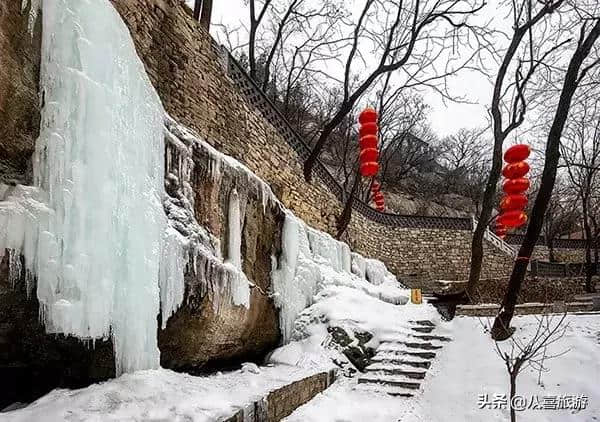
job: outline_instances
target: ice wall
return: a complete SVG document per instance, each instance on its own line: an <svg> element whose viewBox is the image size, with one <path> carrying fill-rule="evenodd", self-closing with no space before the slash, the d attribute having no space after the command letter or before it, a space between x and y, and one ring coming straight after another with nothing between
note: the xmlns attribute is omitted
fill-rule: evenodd
<svg viewBox="0 0 600 422"><path fill-rule="evenodd" d="M41 97L42 101L41 129L33 159L35 188L5 188L0 206L0 224L4 226L0 247L20 251L24 257L28 281L36 275L41 317L49 333L63 333L84 339L113 338L117 374L159 366L156 319L161 301L163 306L163 320L177 308L183 296L183 245L180 238L169 225L163 208L164 186L164 111L137 55L128 31L118 14L107 0L47 0L42 3ZM31 4L31 13L36 14L36 1Z"/></svg>
<svg viewBox="0 0 600 422"><path fill-rule="evenodd" d="M272 264L272 285L275 303L280 311L280 327L284 343L288 343L294 335L295 323L299 314L313 303L315 295L326 285L344 286L359 289L370 295L395 304L405 303L389 291L395 291L401 286L380 260L366 259L356 253L352 253L348 245L335 239L328 234L309 227L287 210L282 235L282 250L279 258L273 257Z"/></svg>

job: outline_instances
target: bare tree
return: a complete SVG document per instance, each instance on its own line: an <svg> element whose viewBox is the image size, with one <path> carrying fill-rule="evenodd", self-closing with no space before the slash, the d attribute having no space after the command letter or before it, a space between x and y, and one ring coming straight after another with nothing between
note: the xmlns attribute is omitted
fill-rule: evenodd
<svg viewBox="0 0 600 422"><path fill-rule="evenodd" d="M569 352L569 348L557 353L548 352L548 347L555 343L563 338L568 327L568 323L565 323L567 313L564 313L557 322L555 316L546 314L537 316L537 326L531 337L517 336L513 336L510 340L509 344L502 344L497 341L495 343L495 351L504 362L508 373L510 382L509 395L510 418L511 422L516 422L515 399L517 392L517 379L519 374L524 370L528 368L532 368L540 374L538 378L538 383L541 383L541 372L549 372L545 364L547 360L560 357ZM491 328L484 324L487 331Z"/></svg>
<svg viewBox="0 0 600 422"><path fill-rule="evenodd" d="M347 13L341 4L328 0L321 1L316 9L308 0L249 0L248 58L250 75L262 88L265 93L272 82L273 66L279 58L287 68L285 79L287 97L295 83L306 72L322 72L313 66L318 62L322 63L334 56L341 40L334 35L337 27L344 19Z"/></svg>
<svg viewBox="0 0 600 422"><path fill-rule="evenodd" d="M366 0L353 30L351 47L345 60L343 80L343 97L338 109L324 125L312 150L304 165L305 179L310 180L313 168L329 137L335 129L352 110L361 98L382 75L398 71L407 77L402 85L406 88L418 86L426 86L438 88L442 92L437 83L467 67L480 50L476 47L473 54L453 66L444 53L451 46L463 46L468 41L479 40L479 31L475 31L469 20L484 4L476 1L437 0L433 1L419 1ZM369 69L367 65L358 70L361 59L366 65L364 50L373 51L374 68ZM436 65L445 61L449 62L442 71L437 71Z"/></svg>
<svg viewBox="0 0 600 422"><path fill-rule="evenodd" d="M588 92L574 106L569 123L565 131L561 145L562 158L565 164L570 181L575 190L581 206L582 216L582 224L585 243L586 291L595 292L595 287L592 282L592 278L594 271L592 265L592 250L594 239L591 214L593 214L592 205L592 197L600 188L600 109L597 92Z"/></svg>
<svg viewBox="0 0 600 422"><path fill-rule="evenodd" d="M535 199L525 237L518 253L518 257L514 264L505 296L499 314L496 318L491 333L493 339L500 340L508 338L513 333L509 329L517 299L528 268L528 263L536 244L542 228L545 213L553 191L560 157L560 143L564 128L568 118L573 98L579 85L586 82L589 75L600 63L600 57L590 56L600 35L600 17L587 15L583 10L574 9L579 24L579 34L575 43L575 48L569 60L565 73L560 73L561 87L554 115L547 136L544 167L539 190Z"/></svg>
<svg viewBox="0 0 600 422"><path fill-rule="evenodd" d="M556 33L552 33L552 26L546 25L549 16L558 10L565 0L544 1L523 0L511 2L511 10L513 21L513 29L508 47L504 53L495 81L490 109L494 142L491 168L484 192L480 214L472 239L470 272L467 288L468 295L474 293L480 278L483 259L483 240L487 227L491 221L496 191L502 168L502 150L505 141L512 132L523 124L530 104L535 98L535 91L530 89L534 77L540 68L551 65L552 56L566 41L556 42ZM510 73L514 73L514 79L510 81ZM551 46L544 49L549 39Z"/></svg>
<svg viewBox="0 0 600 422"><path fill-rule="evenodd" d="M483 194L490 165L489 155L490 151L489 143L485 140L486 127L476 129L461 129L455 134L447 137L442 140L440 148L441 152L440 161L442 167L439 172L439 176L444 178L445 193L455 193L469 198L472 202L476 212L480 211Z"/></svg>
<svg viewBox="0 0 600 422"><path fill-rule="evenodd" d="M549 251L549 260L552 262L556 261L554 250L554 240L572 232L576 228L579 213L574 200L570 194L571 186L567 185L562 179L557 179L557 183L547 208L543 226L543 231L544 239Z"/></svg>

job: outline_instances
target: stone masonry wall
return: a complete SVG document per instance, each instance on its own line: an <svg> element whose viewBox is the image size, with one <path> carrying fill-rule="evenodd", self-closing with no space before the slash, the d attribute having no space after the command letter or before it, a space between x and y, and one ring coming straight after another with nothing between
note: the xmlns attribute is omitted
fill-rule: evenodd
<svg viewBox="0 0 600 422"><path fill-rule="evenodd" d="M336 217L341 213L341 205L333 194L316 176L311 184L304 181L301 163L297 154L271 125L243 97L226 73L223 56L210 37L190 16L191 11L178 0L112 0L131 32L138 51L167 111L180 122L195 130L217 148L243 162L259 176L269 183L280 200L298 216L314 227L334 234ZM347 240L355 250L365 255L379 258L401 279L429 277L457 279L466 276L470 254L470 232L457 230L430 230L393 228L373 222L354 211ZM484 269L484 276L492 276L510 270L509 257L490 246Z"/></svg>
<svg viewBox="0 0 600 422"><path fill-rule="evenodd" d="M324 372L299 380L270 392L267 396L241 409L233 416L225 420L225 422L276 422L281 420L288 416L295 410L329 387L335 380L336 376L336 372L332 370L328 372Z"/></svg>

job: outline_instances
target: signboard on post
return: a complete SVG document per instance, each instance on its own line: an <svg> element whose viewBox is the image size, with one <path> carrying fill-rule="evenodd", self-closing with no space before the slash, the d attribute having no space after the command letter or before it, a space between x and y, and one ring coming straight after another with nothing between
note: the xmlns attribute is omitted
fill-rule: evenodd
<svg viewBox="0 0 600 422"><path fill-rule="evenodd" d="M414 304L421 304L422 302L422 296L421 289L411 289L411 302Z"/></svg>

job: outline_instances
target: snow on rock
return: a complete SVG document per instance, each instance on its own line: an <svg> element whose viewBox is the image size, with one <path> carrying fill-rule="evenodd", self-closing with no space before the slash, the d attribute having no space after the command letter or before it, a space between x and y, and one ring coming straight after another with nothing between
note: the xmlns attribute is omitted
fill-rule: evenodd
<svg viewBox="0 0 600 422"><path fill-rule="evenodd" d="M366 261L364 257L358 253L352 252L351 256L352 262L351 267L352 273L363 279L366 279Z"/></svg>
<svg viewBox="0 0 600 422"><path fill-rule="evenodd" d="M243 373L247 373L260 374L260 369L255 363L249 362L247 362L242 364L241 370Z"/></svg>
<svg viewBox="0 0 600 422"><path fill-rule="evenodd" d="M207 159L208 176L213 180L218 181L222 175L225 165L231 171L237 172L240 178L248 180L248 188L257 190L257 197L261 199L264 210L269 206L273 206L283 210L284 207L271 190L270 186L261 179L246 166L234 158L222 153L200 138L190 130L167 116L165 124L171 135L169 137L170 142L174 147L181 148L188 148L190 157L193 148L197 148L200 152L195 158Z"/></svg>
<svg viewBox="0 0 600 422"><path fill-rule="evenodd" d="M372 283L376 285L382 284L386 281L396 281L396 277L392 273L388 271L384 263L378 260L374 259L365 259L366 263L365 268L366 278Z"/></svg>
<svg viewBox="0 0 600 422"><path fill-rule="evenodd" d="M280 324L284 345L294 338L298 315L305 309L315 303L315 297L330 286L344 286L354 291L361 296L367 295L375 299L395 304L403 304L407 302L408 294L381 262L373 259L366 260L357 254L351 254L349 246L334 239L329 235L306 226L304 222L287 210L282 235L282 251L279 260L273 257L272 281L275 303L280 310ZM371 283L359 276L363 273L361 266L363 267Z"/></svg>

